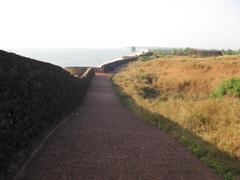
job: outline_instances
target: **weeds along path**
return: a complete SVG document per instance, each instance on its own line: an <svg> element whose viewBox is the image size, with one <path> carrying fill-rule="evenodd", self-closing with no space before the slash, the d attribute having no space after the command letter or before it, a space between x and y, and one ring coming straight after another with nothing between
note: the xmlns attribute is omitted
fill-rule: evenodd
<svg viewBox="0 0 240 180"><path fill-rule="evenodd" d="M16 179L40 180L86 180L90 179L103 180L136 180L163 180L167 179L171 180L184 179L194 180L221 179L180 144L163 132L156 128L150 126L134 116L129 110L122 106L117 96L113 90L108 75L99 73L93 79L87 95L82 105L71 118L60 127L49 137L41 148L26 166Z"/></svg>

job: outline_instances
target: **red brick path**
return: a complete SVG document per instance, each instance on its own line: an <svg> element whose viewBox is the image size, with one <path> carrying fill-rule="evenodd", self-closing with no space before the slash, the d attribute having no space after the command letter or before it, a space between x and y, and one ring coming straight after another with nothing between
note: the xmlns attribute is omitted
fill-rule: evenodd
<svg viewBox="0 0 240 180"><path fill-rule="evenodd" d="M149 125L138 119L128 110L122 106L112 88L107 75L103 74L98 74L93 79L88 93L82 105L75 114L51 135L42 147L30 161L26 167L21 173L18 179L33 180L131 180L184 180L198 180L221 179L215 173L202 163L185 148L176 141L160 130Z"/></svg>

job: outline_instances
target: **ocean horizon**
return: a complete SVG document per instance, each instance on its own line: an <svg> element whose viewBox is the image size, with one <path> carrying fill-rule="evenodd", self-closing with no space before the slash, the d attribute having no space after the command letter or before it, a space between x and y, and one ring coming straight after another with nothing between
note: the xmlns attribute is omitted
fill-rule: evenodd
<svg viewBox="0 0 240 180"><path fill-rule="evenodd" d="M103 64L127 54L131 53L131 48L128 47L124 48L95 48L89 49L79 48L14 48L2 49L6 51L15 53L22 56L49 63L57 65L62 67L75 66L99 67Z"/></svg>

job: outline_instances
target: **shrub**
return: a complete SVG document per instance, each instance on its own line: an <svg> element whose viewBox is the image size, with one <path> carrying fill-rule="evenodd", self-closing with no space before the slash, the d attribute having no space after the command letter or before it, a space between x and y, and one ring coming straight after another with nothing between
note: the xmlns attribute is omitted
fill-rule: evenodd
<svg viewBox="0 0 240 180"><path fill-rule="evenodd" d="M154 75L150 74L144 74L140 76L139 75L139 79L145 83L146 84L152 84L153 82L156 78Z"/></svg>
<svg viewBox="0 0 240 180"><path fill-rule="evenodd" d="M222 81L220 84L215 90L212 95L214 97L222 97L226 95L229 96L237 97L240 98L240 77L236 77L238 78L233 78Z"/></svg>
<svg viewBox="0 0 240 180"><path fill-rule="evenodd" d="M146 99L147 98L151 98L149 99L154 98L155 98L160 94L159 90L151 87L145 87L141 89L140 95L144 98Z"/></svg>

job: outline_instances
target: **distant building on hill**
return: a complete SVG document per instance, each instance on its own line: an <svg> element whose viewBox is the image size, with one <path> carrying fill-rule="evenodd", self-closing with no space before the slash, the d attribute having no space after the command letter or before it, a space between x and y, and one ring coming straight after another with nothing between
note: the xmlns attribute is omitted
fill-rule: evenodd
<svg viewBox="0 0 240 180"><path fill-rule="evenodd" d="M191 49L189 55L195 57L208 57L217 56L221 56L223 55L221 51L217 50L207 50L195 49Z"/></svg>

